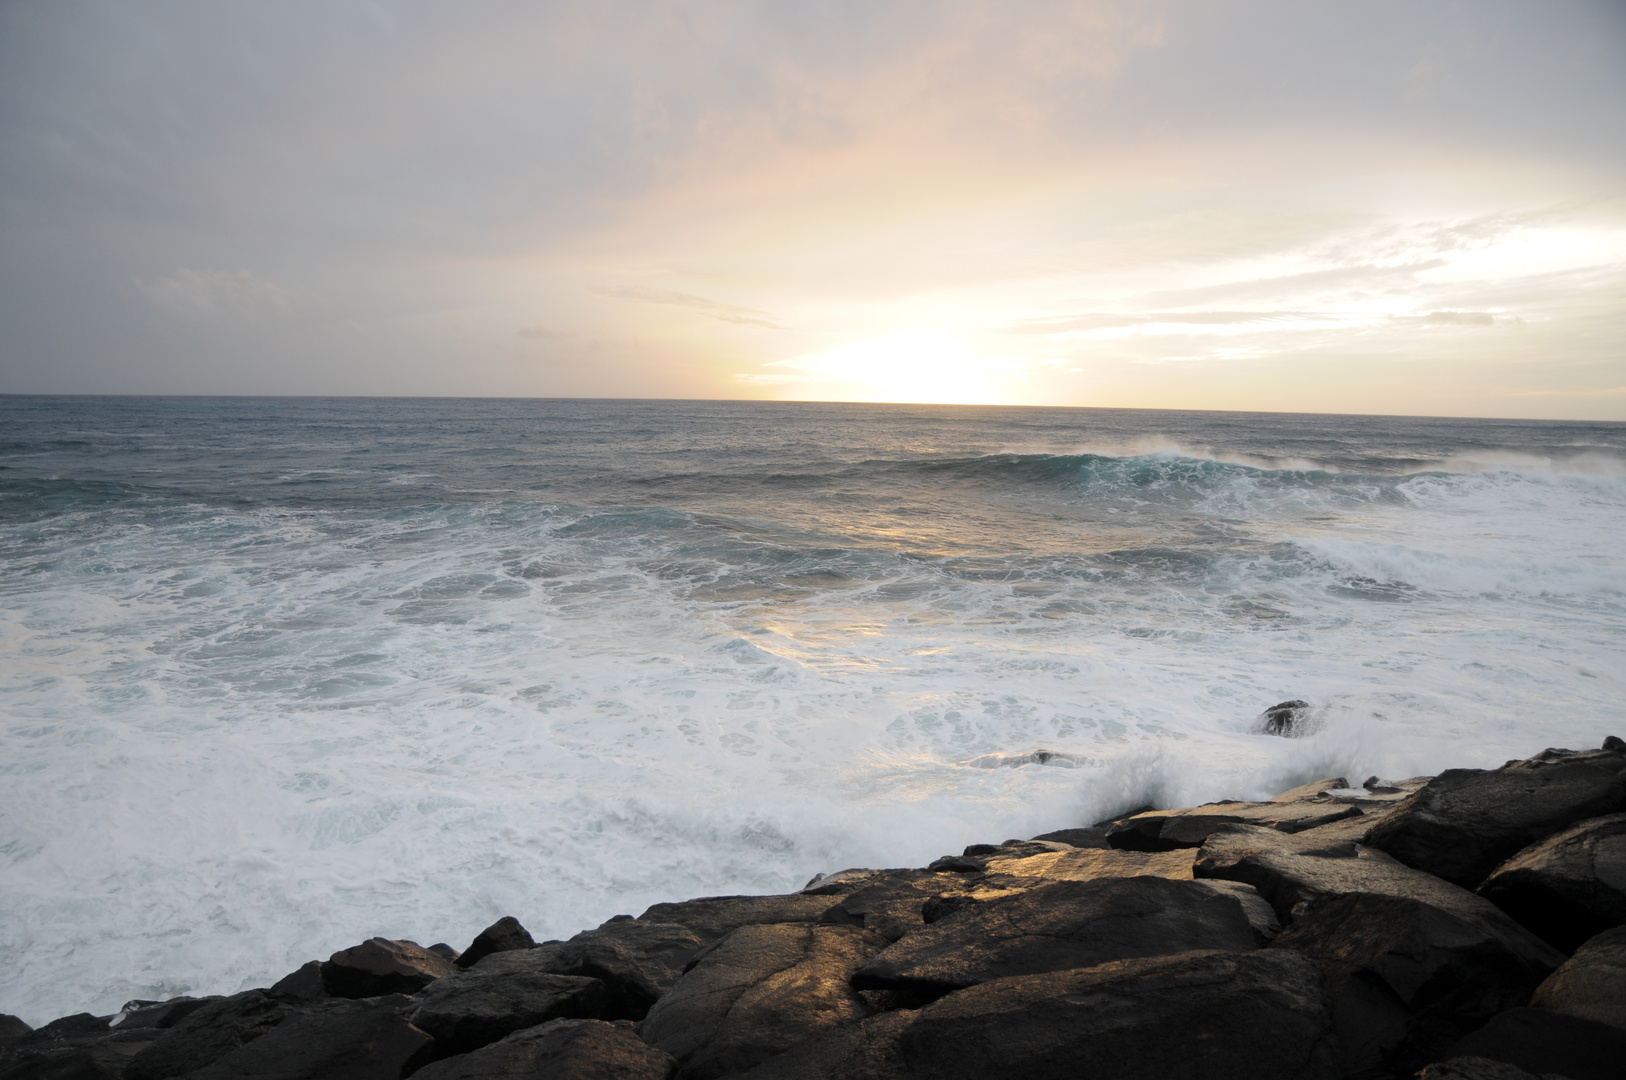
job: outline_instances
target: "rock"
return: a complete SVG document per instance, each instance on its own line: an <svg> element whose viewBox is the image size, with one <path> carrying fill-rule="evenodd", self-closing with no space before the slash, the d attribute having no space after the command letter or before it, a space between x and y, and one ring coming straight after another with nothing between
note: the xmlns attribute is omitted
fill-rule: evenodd
<svg viewBox="0 0 1626 1080"><path fill-rule="evenodd" d="M1309 732L1311 705L1306 701L1295 699L1279 703L1264 710L1257 719L1254 728L1256 733L1287 737L1298 737Z"/></svg>
<svg viewBox="0 0 1626 1080"><path fill-rule="evenodd" d="M1150 1078L1201 1077L1205 1080L1328 1080L1341 1076L1316 962L1297 954L1275 950L1242 954L1206 951L1122 961L1086 968L999 979L964 990L928 1005L896 1035L899 1054L912 1075L940 1080L1073 1080L1078 1077Z"/></svg>
<svg viewBox="0 0 1626 1080"><path fill-rule="evenodd" d="M673 1057L644 1043L627 1023L610 1023L588 1019L560 1019L520 1031L482 1049L432 1063L412 1074L419 1080L669 1080L677 1066Z"/></svg>
<svg viewBox="0 0 1626 1080"><path fill-rule="evenodd" d="M871 1011L848 982L855 970L887 944L883 938L857 927L760 924L743 926L710 947L651 1010L638 1029L648 1043L675 1056L685 1080L707 1080L744 1071L798 1045L827 1036L844 1025L863 1019Z"/></svg>
<svg viewBox="0 0 1626 1080"><path fill-rule="evenodd" d="M610 995L604 1019L642 1020L656 1000L666 993L704 944L696 934L684 926L628 920L613 920L592 931L581 932L562 944L547 946L547 970L555 973L588 977L603 981Z"/></svg>
<svg viewBox="0 0 1626 1080"><path fill-rule="evenodd" d="M172 1027L187 1016L212 1002L223 999L217 996L198 998L183 996L160 1002L139 1000L127 1002L109 1024L110 1028L123 1032L147 1028L163 1030Z"/></svg>
<svg viewBox="0 0 1626 1080"><path fill-rule="evenodd" d="M455 970L450 962L412 942L374 937L357 946L334 953L321 969L324 988L331 996L345 998L364 998L396 993L411 994Z"/></svg>
<svg viewBox="0 0 1626 1080"><path fill-rule="evenodd" d="M1613 1025L1626 1030L1626 926L1603 932L1587 941L1537 988L1529 1003L1534 1007Z"/></svg>
<svg viewBox="0 0 1626 1080"><path fill-rule="evenodd" d="M428 951L440 956L444 959L455 964L462 954L448 943L440 942L427 947Z"/></svg>
<svg viewBox="0 0 1626 1080"><path fill-rule="evenodd" d="M1253 886L1244 883L1215 878L1198 881L1198 885L1215 890L1239 903L1254 935L1256 943L1262 946L1275 938L1281 931L1281 923L1273 908L1259 894Z"/></svg>
<svg viewBox="0 0 1626 1080"><path fill-rule="evenodd" d="M1479 1057L1508 1063L1535 1074L1556 1074L1569 1080L1619 1080L1626 1058L1626 1031L1603 1023L1541 1009L1520 1007L1499 1014L1483 1027L1459 1040L1451 1049L1450 1057Z"/></svg>
<svg viewBox="0 0 1626 1080"><path fill-rule="evenodd" d="M28 1037L33 1033L33 1029L25 1022L12 1014L0 1014L0 1048Z"/></svg>
<svg viewBox="0 0 1626 1080"><path fill-rule="evenodd" d="M1566 954L1601 931L1626 923L1626 812L1582 821L1520 852L1494 870L1477 891Z"/></svg>
<svg viewBox="0 0 1626 1080"><path fill-rule="evenodd" d="M1117 960L1170 954L1198 949L1249 950L1257 947L1255 932L1237 899L1194 882L1177 882L1152 876L1050 884L1015 896L969 905L905 937L859 969L852 979L857 989L893 991L907 1002L929 1001L958 989L1004 977L1087 967Z"/></svg>
<svg viewBox="0 0 1626 1080"><path fill-rule="evenodd" d="M1108 826L1093 826L1086 828L1071 828L1052 831L1035 836L1032 840L1064 843L1077 848L1103 848L1108 846L1105 839Z"/></svg>
<svg viewBox="0 0 1626 1080"><path fill-rule="evenodd" d="M844 895L876 875L891 872L864 868L853 868L828 874L817 874L799 892L811 895Z"/></svg>
<svg viewBox="0 0 1626 1080"><path fill-rule="evenodd" d="M119 1080L119 1073L87 1052L75 1051L62 1053L44 1053L28 1057L8 1067L0 1068L0 1080Z"/></svg>
<svg viewBox="0 0 1626 1080"><path fill-rule="evenodd" d="M813 923L831 904L827 895L794 893L777 895L704 897L681 902L654 904L637 918L640 922L684 925L704 941L714 941L740 926L788 923Z"/></svg>
<svg viewBox="0 0 1626 1080"><path fill-rule="evenodd" d="M897 1044L899 1033L916 1017L914 1011L900 1010L868 1017L853 1024L844 1025L774 1057L740 1075L746 1080L907 1080L912 1076L905 1069Z"/></svg>
<svg viewBox="0 0 1626 1080"><path fill-rule="evenodd" d="M1108 829L1107 840L1112 847L1140 851L1163 851L1199 847L1220 824L1234 823L1258 825L1289 833L1294 833L1363 815L1358 806L1330 801L1319 802L1300 799L1287 802L1222 802L1189 809L1151 811L1124 820Z"/></svg>
<svg viewBox="0 0 1626 1080"><path fill-rule="evenodd" d="M1492 771L1460 769L1443 772L1402 803L1395 813L1373 826L1364 839L1366 844L1389 853L1402 862L1468 888L1476 887L1500 864L1525 848L1579 821L1626 810L1626 757L1599 751L1578 754L1567 751L1551 751Z"/></svg>
<svg viewBox="0 0 1626 1080"><path fill-rule="evenodd" d="M1602 743L1602 749L1609 752L1619 754L1626 754L1626 741L1616 736L1607 736Z"/></svg>
<svg viewBox="0 0 1626 1080"><path fill-rule="evenodd" d="M189 1075L187 1080L398 1080L426 1062L434 1049L434 1039L402 1017L400 1010L411 1005L410 998L386 997L368 1001L335 1000L320 1002L289 1016L283 1023L203 1069Z"/></svg>
<svg viewBox="0 0 1626 1080"><path fill-rule="evenodd" d="M435 1038L437 1056L465 1053L494 1042L514 1032L555 1019L600 1018L609 1003L609 992L600 980L545 972L530 964L528 953L511 950L490 956L476 968L456 973L435 981L417 995L418 1007L409 1014L412 1023Z"/></svg>
<svg viewBox="0 0 1626 1080"><path fill-rule="evenodd" d="M1177 880L1191 880L1193 855L1189 850L1148 852L1107 848L1092 848L1036 852L1016 857L999 854L987 860L988 878L979 887L1017 888L1057 881L1075 880L1079 881L1113 877L1154 876Z"/></svg>
<svg viewBox="0 0 1626 1080"><path fill-rule="evenodd" d="M945 897L970 897L975 891L979 881L966 875L925 869L887 871L874 875L858 888L827 907L819 917L820 924L857 926L879 934L891 942L922 926L924 905Z"/></svg>
<svg viewBox="0 0 1626 1080"><path fill-rule="evenodd" d="M274 983L270 989L271 995L292 1001L303 1002L323 999L330 996L326 990L322 975L323 963L319 961L309 961L298 969Z"/></svg>
<svg viewBox="0 0 1626 1080"><path fill-rule="evenodd" d="M1417 1080L1544 1080L1513 1065L1484 1058L1470 1057L1458 1057L1442 1063L1432 1064L1415 1074ZM1565 1080L1554 1076L1551 1080Z"/></svg>
<svg viewBox="0 0 1626 1080"><path fill-rule="evenodd" d="M455 966L466 969L472 967L487 955L500 952L534 948L536 944L529 932L512 916L504 916L477 935L467 949L459 956L455 957Z"/></svg>
<svg viewBox="0 0 1626 1080"><path fill-rule="evenodd" d="M1344 777L1328 777L1297 786L1272 797L1269 801L1276 803L1286 803L1317 800L1331 790L1342 790L1350 788L1348 782Z"/></svg>
<svg viewBox="0 0 1626 1080"><path fill-rule="evenodd" d="M163 1080L203 1068L258 1039L281 1023L292 1010L292 1005L258 990L251 990L232 996L214 1000L181 1019L133 1057L124 1071L127 1080Z"/></svg>
<svg viewBox="0 0 1626 1080"><path fill-rule="evenodd" d="M1272 944L1273 948L1293 950L1315 958L1323 967L1336 1032L1353 1075L1407 1075L1428 1062L1440 1060L1453 1042L1505 1009L1522 1004L1550 969L1551 950L1528 934L1464 914L1457 914L1414 898L1364 893L1328 897L1308 906Z"/></svg>

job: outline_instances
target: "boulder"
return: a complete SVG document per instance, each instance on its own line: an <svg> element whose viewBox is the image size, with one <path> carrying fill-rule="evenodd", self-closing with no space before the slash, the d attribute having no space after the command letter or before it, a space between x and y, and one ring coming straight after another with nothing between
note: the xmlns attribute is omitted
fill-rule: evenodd
<svg viewBox="0 0 1626 1080"><path fill-rule="evenodd" d="M458 968L470 968L486 956L500 952L534 948L536 944L529 932L512 916L504 916L478 934L466 950L453 960Z"/></svg>
<svg viewBox="0 0 1626 1080"><path fill-rule="evenodd" d="M680 902L654 904L638 917L638 921L685 926L705 942L714 941L740 926L788 923L813 923L831 906L829 896L816 894L794 893L757 896L727 896L698 898Z"/></svg>
<svg viewBox="0 0 1626 1080"><path fill-rule="evenodd" d="M1566 954L1601 931L1626 924L1626 812L1582 821L1521 851L1495 869L1477 891Z"/></svg>
<svg viewBox="0 0 1626 1080"><path fill-rule="evenodd" d="M1485 1058L1469 1057L1458 1057L1447 1061L1430 1065L1415 1074L1417 1080L1544 1080L1513 1065ZM1560 1077L1552 1077L1548 1080L1565 1080Z"/></svg>
<svg viewBox="0 0 1626 1080"><path fill-rule="evenodd" d="M162 1030L172 1027L187 1016L212 1002L223 999L217 996L198 998L184 996L162 1001L148 1001L140 1000L127 1002L110 1022L109 1027L121 1032L126 1032L146 1028Z"/></svg>
<svg viewBox="0 0 1626 1080"><path fill-rule="evenodd" d="M1619 1080L1626 1058L1626 1031L1603 1023L1536 1008L1520 1007L1499 1014L1483 1027L1459 1040L1450 1050L1450 1057L1478 1057L1504 1062L1539 1075L1556 1074L1569 1080Z"/></svg>
<svg viewBox="0 0 1626 1080"><path fill-rule="evenodd" d="M482 1049L428 1064L412 1075L419 1080L670 1080L677 1064L671 1056L644 1043L626 1022L612 1023L589 1019L559 1019L517 1032Z"/></svg>
<svg viewBox="0 0 1626 1080"><path fill-rule="evenodd" d="M852 980L857 989L894 991L907 1004L929 1001L955 990L1005 977L1087 967L1111 961L1204 949L1239 951L1257 948L1257 939L1243 907L1235 898L1197 883L1152 877L1138 877L1050 884L1010 897L968 905L896 942L857 971Z"/></svg>
<svg viewBox="0 0 1626 1080"><path fill-rule="evenodd" d="M1310 732L1312 725L1312 707L1304 700L1294 699L1281 702L1264 710L1255 721L1254 729L1256 733L1286 737L1299 737Z"/></svg>
<svg viewBox="0 0 1626 1080"><path fill-rule="evenodd" d="M1286 803L1321 800L1331 790L1349 790L1348 780L1343 777L1326 777L1302 784L1274 796L1268 801L1276 803Z"/></svg>
<svg viewBox="0 0 1626 1080"><path fill-rule="evenodd" d="M1626 810L1626 756L1600 751L1581 753L1549 750L1529 760L1512 762L1498 770L1455 769L1441 773L1368 831L1364 843L1389 853L1401 862L1468 888L1475 888L1500 864L1527 847L1579 821Z"/></svg>
<svg viewBox="0 0 1626 1080"><path fill-rule="evenodd" d="M25 1022L12 1014L0 1014L0 1048L25 1039L33 1033L33 1029Z"/></svg>
<svg viewBox="0 0 1626 1080"><path fill-rule="evenodd" d="M272 985L269 992L272 996L296 1002L305 1002L323 999L329 997L322 976L323 962L311 960L295 971L285 976Z"/></svg>
<svg viewBox="0 0 1626 1080"><path fill-rule="evenodd" d="M494 1042L514 1032L555 1019L599 1018L609 1005L609 990L597 979L548 973L529 963L527 952L512 951L489 956L478 967L436 980L417 995L418 1007L409 1014L412 1023L435 1038L437 1056L465 1053Z"/></svg>
<svg viewBox="0 0 1626 1080"><path fill-rule="evenodd" d="M446 942L438 942L427 947L428 951L440 956L444 959L455 964L462 954Z"/></svg>
<svg viewBox="0 0 1626 1080"><path fill-rule="evenodd" d="M435 1040L402 1017L402 1009L411 1005L410 999L391 996L368 1001L335 1000L320 1002L292 1014L274 1029L187 1077L191 1080L398 1080L429 1060Z"/></svg>
<svg viewBox="0 0 1626 1080"><path fill-rule="evenodd" d="M1033 852L1019 857L997 854L987 860L987 881L978 884L983 887L1011 889L1058 881L1081 881L1115 877L1153 876L1177 880L1191 880L1193 855L1189 850L1150 852L1104 848Z"/></svg>
<svg viewBox="0 0 1626 1080"><path fill-rule="evenodd" d="M850 868L838 872L817 874L799 891L803 894L816 895L844 895L876 875L891 872L867 868Z"/></svg>
<svg viewBox="0 0 1626 1080"><path fill-rule="evenodd" d="M1298 799L1284 802L1220 802L1190 809L1156 810L1136 815L1114 825L1108 830L1107 841L1112 847L1140 851L1162 851L1198 847L1220 824L1235 823L1256 825L1294 833L1362 815L1361 808L1350 803L1331 801L1318 802Z"/></svg>
<svg viewBox="0 0 1626 1080"><path fill-rule="evenodd" d="M564 943L546 946L546 970L559 974L596 978L605 984L609 997L604 1018L640 1020L660 997L666 993L704 944L694 932L680 925L617 918L594 930L579 933Z"/></svg>
<svg viewBox="0 0 1626 1080"><path fill-rule="evenodd" d="M897 1053L912 1075L940 1080L1073 1080L1078 1077L1201 1077L1207 1080L1317 1080L1341 1077L1316 962L1298 954L1274 950L1239 954L1207 951L1121 961L1085 968L998 979L950 995L927 1006L897 1033Z"/></svg>
<svg viewBox="0 0 1626 1080"><path fill-rule="evenodd" d="M1587 941L1537 988L1529 1003L1533 1007L1604 1023L1626 1030L1626 927L1619 927L1604 932Z"/></svg>
<svg viewBox="0 0 1626 1080"><path fill-rule="evenodd" d="M915 1018L916 1013L908 1009L878 1014L841 1026L777 1055L740 1075L749 1080L910 1080L897 1045L899 1033Z"/></svg>
<svg viewBox="0 0 1626 1080"><path fill-rule="evenodd" d="M970 897L981 879L961 874L922 870L890 870L873 875L854 890L833 903L828 903L818 920L821 924L859 926L893 941L924 925L922 912L926 902L945 897Z"/></svg>
<svg viewBox="0 0 1626 1080"><path fill-rule="evenodd" d="M676 1057L685 1080L707 1080L744 1071L798 1045L823 1037L870 1014L870 1009L848 982L856 969L888 944L883 938L857 927L780 924L744 925L706 950L649 1013L638 1029L648 1043Z"/></svg>
<svg viewBox="0 0 1626 1080"><path fill-rule="evenodd" d="M1293 950L1315 958L1322 965L1336 1032L1353 1076L1405 1076L1428 1062L1441 1060L1450 1044L1503 1010L1527 1001L1532 990L1551 971L1552 950L1519 928L1452 912L1414 898L1368 893L1354 893L1324 898L1306 907L1272 944L1272 948Z"/></svg>
<svg viewBox="0 0 1626 1080"><path fill-rule="evenodd" d="M411 994L455 970L452 964L444 958L421 947L416 942L375 937L357 946L337 952L321 968L325 991L334 997L358 999L396 993Z"/></svg>
<svg viewBox="0 0 1626 1080"><path fill-rule="evenodd" d="M120 1073L84 1050L83 1051L47 1052L29 1056L9 1065L0 1066L0 1080L119 1080Z"/></svg>
<svg viewBox="0 0 1626 1080"><path fill-rule="evenodd" d="M205 1067L263 1036L283 1021L293 1009L290 1003L258 990L250 991L211 1001L178 1021L136 1054L125 1068L126 1080L158 1080L183 1075Z"/></svg>
<svg viewBox="0 0 1626 1080"><path fill-rule="evenodd" d="M1092 826L1055 830L1030 838L1036 841L1055 842L1063 843L1076 848L1102 848L1110 846L1106 843L1106 834L1110 826Z"/></svg>

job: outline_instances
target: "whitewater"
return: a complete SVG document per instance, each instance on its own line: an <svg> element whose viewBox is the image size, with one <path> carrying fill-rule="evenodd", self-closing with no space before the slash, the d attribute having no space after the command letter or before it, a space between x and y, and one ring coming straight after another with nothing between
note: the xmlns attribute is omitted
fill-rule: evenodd
<svg viewBox="0 0 1626 1080"><path fill-rule="evenodd" d="M127 999L239 991L375 934L461 946L499 915L514 914L539 938L562 937L661 899L798 889L812 874L854 866L915 866L965 846L1087 823L1134 806L1264 796L1321 775L1408 777L1626 733L1626 424L1061 409L679 402L0 397L0 947L11 962L0 1008L35 1024L72 1011L113 1012ZM1310 733L1291 739L1259 733L1260 711L1289 697L1314 705Z"/></svg>

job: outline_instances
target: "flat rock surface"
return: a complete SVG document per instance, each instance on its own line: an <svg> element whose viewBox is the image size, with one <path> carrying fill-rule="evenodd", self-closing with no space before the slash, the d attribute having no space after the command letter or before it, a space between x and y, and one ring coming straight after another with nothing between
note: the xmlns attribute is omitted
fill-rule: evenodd
<svg viewBox="0 0 1626 1080"><path fill-rule="evenodd" d="M787 923L813 923L832 905L829 895L793 893L758 896L736 896L706 897L679 902L654 904L637 918L641 922L675 924L686 927L704 941L712 941L741 926Z"/></svg>
<svg viewBox="0 0 1626 1080"><path fill-rule="evenodd" d="M429 1064L412 1075L423 1080L669 1080L677 1065L671 1056L647 1045L627 1023L560 1019L520 1031L479 1050Z"/></svg>
<svg viewBox="0 0 1626 1080"><path fill-rule="evenodd" d="M1515 1008L1498 1015L1483 1027L1460 1040L1452 1047L1449 1057L1480 1057L1505 1062L1539 1075L1557 1074L1570 1080L1620 1080L1626 1058L1626 1031L1594 1021L1534 1008Z"/></svg>
<svg viewBox="0 0 1626 1080"><path fill-rule="evenodd" d="M1478 918L1465 918L1417 899L1377 894L1355 893L1326 898L1308 907L1271 945L1309 955L1322 964L1335 1027L1346 1059L1354 1075L1405 1075L1443 1056L1453 1042L1503 1010L1522 1004L1551 969L1552 951L1528 934L1508 934Z"/></svg>
<svg viewBox="0 0 1626 1080"><path fill-rule="evenodd" d="M410 994L455 970L451 961L410 941L374 937L357 946L337 952L321 968L324 988L332 997L361 998L398 993Z"/></svg>
<svg viewBox="0 0 1626 1080"><path fill-rule="evenodd" d="M929 901L945 897L969 898L975 895L983 879L982 875L922 870L884 871L869 878L844 897L832 899L818 919L822 924L859 926L894 941L924 925L924 906Z"/></svg>
<svg viewBox="0 0 1626 1080"><path fill-rule="evenodd" d="M856 973L853 984L861 989L902 991L914 998L929 998L998 978L1091 966L1110 961L1203 949L1246 950L1257 947L1257 939L1242 904L1235 898L1195 883L1148 877L1055 883L1013 896L969 905L893 944Z"/></svg>
<svg viewBox="0 0 1626 1080"><path fill-rule="evenodd" d="M1194 808L1150 811L1126 819L1108 829L1107 840L1112 847L1131 850L1160 851L1197 847L1221 824L1232 823L1256 825L1293 833L1363 815L1358 806L1331 800L1296 799L1284 802L1222 802Z"/></svg>
<svg viewBox="0 0 1626 1080"><path fill-rule="evenodd" d="M911 1075L942 1080L1074 1080L1079 1077L1145 1078L1190 1077L1206 1080L1317 1080L1341 1076L1316 962L1298 954L1273 951L1231 953L1206 951L1109 963L1093 967L1001 979L954 993L924 1008L897 1036L898 1054Z"/></svg>
<svg viewBox="0 0 1626 1080"><path fill-rule="evenodd" d="M1521 851L1498 867L1477 891L1562 951L1570 952L1587 939L1607 929L1626 924L1626 812L1581 821Z"/></svg>
<svg viewBox="0 0 1626 1080"><path fill-rule="evenodd" d="M856 927L761 924L741 927L709 948L651 1010L639 1029L646 1042L676 1057L682 1077L703 1080L742 1072L796 1046L864 1018L872 1012L850 984L852 973L887 944L884 938Z"/></svg>
<svg viewBox="0 0 1626 1080"><path fill-rule="evenodd" d="M487 962L436 981L415 996L419 1004L411 1014L412 1023L435 1038L437 1056L464 1053L496 1041L516 1031L559 1018L598 1018L610 1002L606 985L597 979L548 973L516 964L510 966L486 965L499 956L525 955L511 951L486 958Z"/></svg>
<svg viewBox="0 0 1626 1080"><path fill-rule="evenodd" d="M1056 881L1081 881L1112 877L1155 876L1176 880L1190 880L1193 876L1193 853L1188 850L1157 852L1094 848L1034 853L1017 857L996 855L987 861L990 883L1006 884L1010 887ZM1007 877L1019 880L1007 883L1000 880Z"/></svg>
<svg viewBox="0 0 1626 1080"><path fill-rule="evenodd" d="M369 1001L338 1000L318 1003L290 1016L266 1034L189 1076L189 1080L247 1080L253 1078L284 1080L396 1080L428 1059L435 1041L400 1015L410 1001L396 996Z"/></svg>
<svg viewBox="0 0 1626 1080"><path fill-rule="evenodd" d="M228 1055L276 1027L294 1009L290 1003L256 989L211 1002L192 1012L164 1031L131 1059L125 1070L126 1080L163 1080L200 1069Z"/></svg>
<svg viewBox="0 0 1626 1080"><path fill-rule="evenodd" d="M1456 769L1442 772L1367 833L1364 843L1393 855L1399 861L1468 888L1475 888L1502 863L1523 849L1581 820L1626 811L1626 756L1601 751L1578 754L1551 752L1495 770Z"/></svg>
<svg viewBox="0 0 1626 1080"><path fill-rule="evenodd" d="M1530 1001L1530 1006L1609 1024L1626 1031L1626 926L1603 932L1582 944L1573 955L1538 987Z"/></svg>
<svg viewBox="0 0 1626 1080"><path fill-rule="evenodd" d="M546 969L555 973L584 976L601 980L610 992L608 1019L641 1020L655 1001L668 991L705 942L686 926L621 918L609 921L595 930L579 933L566 942L547 946Z"/></svg>

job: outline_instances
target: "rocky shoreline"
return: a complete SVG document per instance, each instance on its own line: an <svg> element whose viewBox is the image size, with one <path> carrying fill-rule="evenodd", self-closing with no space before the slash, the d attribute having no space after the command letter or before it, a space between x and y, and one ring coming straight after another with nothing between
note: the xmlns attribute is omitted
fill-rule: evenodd
<svg viewBox="0 0 1626 1080"><path fill-rule="evenodd" d="M0 1014L0 1080L317 1080L533 1078L564 1080L756 1080L1103 1077L1226 1080L1423 1077L1427 1080L1616 1080L1626 1074L1626 742L1612 736L1595 751L1550 750L1495 770L1457 770L1395 782L1326 778L1261 802L1223 802L1188 809L1143 809L1104 823L970 848L917 869L853 869L816 877L797 893L664 902L562 941L536 942L512 917L498 921L463 950L375 938L298 969L270 987L227 996L131 1002L116 1016L69 1015L37 1029Z"/></svg>

